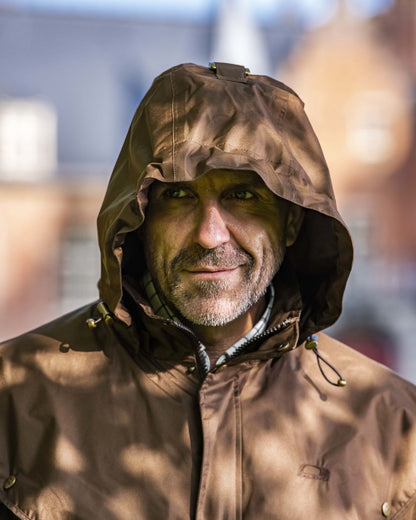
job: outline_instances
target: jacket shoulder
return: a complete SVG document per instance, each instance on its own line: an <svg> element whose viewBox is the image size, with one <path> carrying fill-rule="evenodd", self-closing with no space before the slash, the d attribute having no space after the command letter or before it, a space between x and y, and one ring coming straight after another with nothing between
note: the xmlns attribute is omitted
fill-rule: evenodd
<svg viewBox="0 0 416 520"><path fill-rule="evenodd" d="M96 305L90 304L73 311L39 327L0 344L0 390L17 388L19 380L27 384L32 383L37 386L43 377L55 379L61 377L64 381L68 378L79 378L83 372L79 367L83 360L88 360L94 367L94 359L103 359L103 348L104 340L90 330L86 322L87 319L93 317Z"/></svg>
<svg viewBox="0 0 416 520"><path fill-rule="evenodd" d="M96 335L92 334L87 324L87 320L95 316L96 303L92 303L72 311L38 327L32 330L0 343L0 358L12 360L35 351L67 351L71 349L75 351L97 349L97 339Z"/></svg>
<svg viewBox="0 0 416 520"><path fill-rule="evenodd" d="M391 369L368 357L339 341L325 334L321 333L319 336L319 342L318 347L321 354L337 368L346 379L347 385L361 394L365 391L369 391L373 390L379 393L382 391L389 393L398 400L403 399L413 408L416 415L416 386L399 375ZM347 384L350 380L351 384Z"/></svg>
<svg viewBox="0 0 416 520"><path fill-rule="evenodd" d="M83 329L87 331L86 320L93 316L96 303L95 302L74 310L51 321L41 325L16 337L0 342L0 347L3 352L9 348L16 348L24 344L36 337L48 337L53 338L54 336L71 339L75 337L81 338ZM88 334L84 334L86 337Z"/></svg>

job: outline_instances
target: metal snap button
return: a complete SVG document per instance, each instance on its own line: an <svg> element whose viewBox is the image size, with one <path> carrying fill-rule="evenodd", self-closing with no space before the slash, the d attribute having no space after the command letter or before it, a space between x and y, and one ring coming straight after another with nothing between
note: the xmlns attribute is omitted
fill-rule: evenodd
<svg viewBox="0 0 416 520"><path fill-rule="evenodd" d="M227 363L223 363L219 365L214 368L213 371L215 373L221 372L222 371L228 366Z"/></svg>
<svg viewBox="0 0 416 520"><path fill-rule="evenodd" d="M279 346L277 350L281 353L287 352L287 351L291 349L291 347L289 343L287 342L280 345Z"/></svg>
<svg viewBox="0 0 416 520"><path fill-rule="evenodd" d="M15 475L11 475L4 481L3 486L3 487L6 491L7 490L11 488L15 485L16 481L16 477Z"/></svg>
<svg viewBox="0 0 416 520"><path fill-rule="evenodd" d="M382 504L382 508L381 508L383 516L386 517L390 516L391 512L391 506L389 502L385 502Z"/></svg>

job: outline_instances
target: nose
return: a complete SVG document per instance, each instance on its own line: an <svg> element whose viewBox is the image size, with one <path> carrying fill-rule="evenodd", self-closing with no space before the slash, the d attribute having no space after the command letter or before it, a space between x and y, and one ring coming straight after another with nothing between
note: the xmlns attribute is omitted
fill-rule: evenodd
<svg viewBox="0 0 416 520"><path fill-rule="evenodd" d="M194 241L204 248L207 249L213 249L229 241L230 239L230 233L221 210L216 203L210 203L200 209L200 213L196 228L195 229Z"/></svg>

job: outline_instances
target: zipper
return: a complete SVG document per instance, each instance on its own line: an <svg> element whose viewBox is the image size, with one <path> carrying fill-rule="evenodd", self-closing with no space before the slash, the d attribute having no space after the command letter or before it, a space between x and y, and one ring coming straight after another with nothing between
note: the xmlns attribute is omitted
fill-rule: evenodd
<svg viewBox="0 0 416 520"><path fill-rule="evenodd" d="M171 325L177 327L188 335L193 344L194 348L196 364L197 371L201 382L204 380L209 370L209 367L207 367L206 358L204 354L205 353L205 349L203 345L199 340L195 333L190 329L181 323L170 319L164 319L163 322L166 325Z"/></svg>
<svg viewBox="0 0 416 520"><path fill-rule="evenodd" d="M254 351L257 344L280 332L296 321L298 318L288 318L279 324L259 334L238 346L231 354L226 352L218 358L213 368L211 369L208 355L203 344L192 330L181 323L171 319L165 318L161 320L164 325L171 325L185 332L193 344L196 363L196 368L201 382L203 382L210 370L216 372L227 365L231 361L243 354ZM104 321L108 325L113 318L105 303L100 301L97 307L103 317L96 319L85 320L89 328L96 328L99 322ZM277 351L285 352L288 346L287 342L278 347Z"/></svg>
<svg viewBox="0 0 416 520"><path fill-rule="evenodd" d="M292 323L296 322L297 318L287 318L286 320L256 336L245 342L235 349L232 354L224 353L217 361L213 369L214 373L219 370L231 361L243 354L246 354L255 350L256 346L267 339L289 327ZM277 348L281 352L285 352L289 343L284 343Z"/></svg>
<svg viewBox="0 0 416 520"><path fill-rule="evenodd" d="M243 354L253 351L258 344L289 327L293 323L297 321L297 318L287 318L286 320L243 343L231 354L226 353L219 357L216 363L212 369L210 368L208 355L206 353L205 348L193 331L181 323L168 319L164 319L163 322L166 325L173 325L186 333L192 341L194 347L196 366L200 381L203 382L210 370L214 373L223 368L231 361ZM284 343L277 348L282 352L286 351L287 343Z"/></svg>

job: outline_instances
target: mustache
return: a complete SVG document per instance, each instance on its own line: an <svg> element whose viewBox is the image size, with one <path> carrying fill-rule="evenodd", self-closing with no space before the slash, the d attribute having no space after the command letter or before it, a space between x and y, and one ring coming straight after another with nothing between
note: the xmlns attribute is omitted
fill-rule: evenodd
<svg viewBox="0 0 416 520"><path fill-rule="evenodd" d="M234 267L245 264L253 265L254 259L249 253L230 244L225 244L213 249L206 249L196 244L179 252L174 258L171 263L172 270L180 269L195 269L199 267L204 268L220 267L225 269Z"/></svg>

